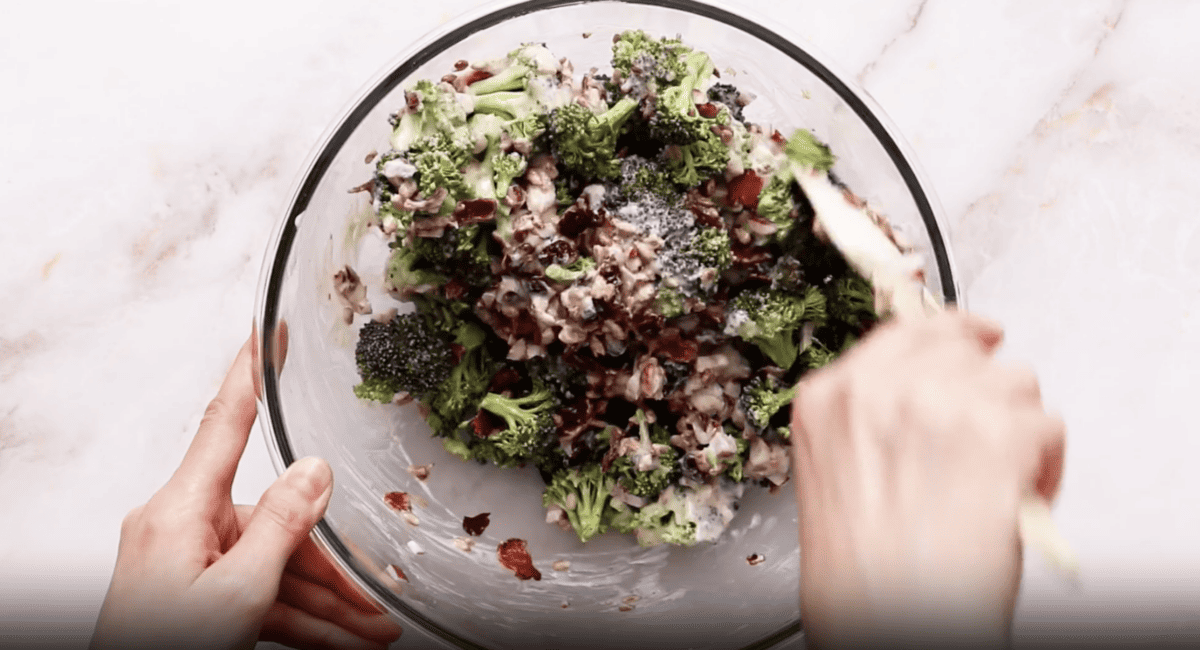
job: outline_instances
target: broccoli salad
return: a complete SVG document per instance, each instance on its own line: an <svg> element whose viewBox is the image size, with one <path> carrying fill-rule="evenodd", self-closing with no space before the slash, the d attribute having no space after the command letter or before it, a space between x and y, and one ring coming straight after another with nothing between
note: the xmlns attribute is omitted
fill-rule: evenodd
<svg viewBox="0 0 1200 650"><path fill-rule="evenodd" d="M851 204L863 204L827 173L835 159L828 148L804 128L787 134L747 121L743 111L753 98L724 80L711 58L680 41L631 30L613 37L611 68L577 71L541 44L526 44L497 60L458 63L441 80L419 80L405 92L405 103L391 118L391 150L376 158L374 177L356 189L372 196L373 224L390 242L383 288L416 309L374 316L359 328L355 356L361 381L353 389L360 398L403 405L414 401L448 452L467 460L503 467L535 465L545 482L546 519L588 540L609 530L633 534L642 546L716 541L733 518L745 488L776 489L790 480L789 407L799 377L830 362L878 322L873 284L829 243L803 185L818 177ZM891 237L883 219L868 214Z"/></svg>

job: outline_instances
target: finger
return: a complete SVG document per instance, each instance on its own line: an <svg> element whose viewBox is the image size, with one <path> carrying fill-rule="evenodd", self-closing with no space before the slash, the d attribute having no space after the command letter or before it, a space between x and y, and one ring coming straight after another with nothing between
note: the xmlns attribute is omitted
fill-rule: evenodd
<svg viewBox="0 0 1200 650"><path fill-rule="evenodd" d="M178 480L207 492L228 493L256 416L255 398L251 373L252 340L248 339L239 352L215 398L209 403L197 432L173 480Z"/></svg>
<svg viewBox="0 0 1200 650"><path fill-rule="evenodd" d="M387 643L379 641L364 639L334 624L315 617L303 611L284 603L276 602L267 612L260 635L260 641L277 643L301 650L386 650Z"/></svg>
<svg viewBox="0 0 1200 650"><path fill-rule="evenodd" d="M1042 401L1042 397L1039 380L1033 368L1025 364L1006 363L998 367L995 378L1004 394L1010 398L1012 405L1031 405L1040 408Z"/></svg>
<svg viewBox="0 0 1200 650"><path fill-rule="evenodd" d="M1064 469L1065 451L1065 423L1060 417L1047 414L1040 409L1028 409L1017 416L1018 435L1025 437L1022 465L1023 473L1028 485L1039 495L1051 502L1057 497Z"/></svg>
<svg viewBox="0 0 1200 650"><path fill-rule="evenodd" d="M260 342L257 324L252 326L252 380L255 393L261 399L263 395L262 378L261 373L266 372L272 373L275 377L281 373L287 353L288 341L288 326L286 320L280 320L277 326L268 330L273 332L271 339L263 342L265 349L260 349ZM264 367L260 356L261 352L266 352L271 362Z"/></svg>
<svg viewBox="0 0 1200 650"><path fill-rule="evenodd" d="M1004 337L1003 327L995 321L978 315L955 310L947 312L957 319L959 328L978 343L986 353L994 353L1002 344Z"/></svg>
<svg viewBox="0 0 1200 650"><path fill-rule="evenodd" d="M310 536L303 541L289 559L285 568L285 572L329 589L361 611L372 614L381 614L383 610L349 578L344 574ZM234 507L237 515L239 532L244 530L249 521L254 508L253 506L238 505Z"/></svg>
<svg viewBox="0 0 1200 650"><path fill-rule="evenodd" d="M1049 416L1050 421L1047 425L1043 439L1041 463L1035 486L1036 492L1052 504L1056 498L1061 486L1065 460L1065 423L1058 416Z"/></svg>
<svg viewBox="0 0 1200 650"><path fill-rule="evenodd" d="M325 461L315 458L305 458L294 463L269 487L255 508L239 539L228 552L208 569L223 575L243 575L243 581L252 589L261 590L253 596L260 598L259 602L273 602L288 559L308 536L312 528L324 514L332 492L333 482L332 472Z"/></svg>
<svg viewBox="0 0 1200 650"><path fill-rule="evenodd" d="M303 611L319 619L333 623L353 634L365 639L383 642L391 642L400 636L401 628L387 616L379 613L369 614L359 610L329 589L285 572L281 581L279 594L277 600Z"/></svg>

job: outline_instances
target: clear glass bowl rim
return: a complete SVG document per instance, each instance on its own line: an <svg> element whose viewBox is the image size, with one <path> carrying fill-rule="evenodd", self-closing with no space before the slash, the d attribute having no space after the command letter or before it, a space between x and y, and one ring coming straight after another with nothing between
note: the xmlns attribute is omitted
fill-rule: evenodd
<svg viewBox="0 0 1200 650"><path fill-rule="evenodd" d="M962 307L963 301L956 279L942 209L912 151L880 106L811 44L783 27L768 29L766 20L739 4L733 12L730 3L717 0L500 0L484 5L430 32L388 63L321 137L299 174L283 217L278 223L263 261L255 304L256 362L254 370L259 380L258 410L270 457L278 474L296 460L284 426L278 388L275 344L278 334L278 309L284 271L298 227L299 218L306 210L321 180L346 139L382 98L406 80L424 63L470 35L518 16L567 6L598 3L649 5L698 15L744 31L792 58L830 87L856 113L886 151L904 181L926 228L945 303ZM314 528L312 538L352 581L409 628L416 627L455 647L486 650L446 630L410 607L364 568L324 518ZM749 645L745 650L769 649L802 633L800 620Z"/></svg>

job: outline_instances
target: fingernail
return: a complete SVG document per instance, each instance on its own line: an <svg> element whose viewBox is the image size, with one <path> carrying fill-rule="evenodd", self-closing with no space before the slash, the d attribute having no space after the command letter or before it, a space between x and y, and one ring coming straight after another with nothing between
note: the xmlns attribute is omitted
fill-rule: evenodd
<svg viewBox="0 0 1200 650"><path fill-rule="evenodd" d="M325 460L315 457L306 457L292 464L286 472L286 479L288 483L298 489L300 493L311 501L315 500L322 496L329 488L332 483L332 470Z"/></svg>

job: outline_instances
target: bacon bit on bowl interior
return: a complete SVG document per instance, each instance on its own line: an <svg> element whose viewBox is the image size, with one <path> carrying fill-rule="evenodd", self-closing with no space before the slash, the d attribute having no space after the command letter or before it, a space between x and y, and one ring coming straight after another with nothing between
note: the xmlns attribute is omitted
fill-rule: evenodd
<svg viewBox="0 0 1200 650"><path fill-rule="evenodd" d="M527 541L517 538L510 538L497 546L497 558L501 565L515 574L519 580L541 580L541 573L533 564L532 559L527 549Z"/></svg>
<svg viewBox="0 0 1200 650"><path fill-rule="evenodd" d="M750 566L755 566L761 564L765 561L765 556L756 553L751 555L746 558L747 562Z"/></svg>
<svg viewBox="0 0 1200 650"><path fill-rule="evenodd" d="M631 605L635 603L640 600L640 597L636 595L631 595L624 598L622 602L627 605Z"/></svg>
<svg viewBox="0 0 1200 650"><path fill-rule="evenodd" d="M388 564L385 570L389 577L395 580L401 580L407 582L408 578L402 569L398 566L393 564Z"/></svg>
<svg viewBox="0 0 1200 650"><path fill-rule="evenodd" d="M469 553L472 551L475 544L475 540L464 537L455 537L453 541L454 546L465 553Z"/></svg>
<svg viewBox="0 0 1200 650"><path fill-rule="evenodd" d="M633 610L635 606L631 605L624 604L619 606L618 610L621 612L628 612Z"/></svg>
<svg viewBox="0 0 1200 650"><path fill-rule="evenodd" d="M420 481L426 481L428 478L433 464L419 465L412 465L408 468L408 472L415 478Z"/></svg>
<svg viewBox="0 0 1200 650"><path fill-rule="evenodd" d="M465 532L473 536L481 536L490 523L490 513L485 512L475 516L464 516L462 526Z"/></svg>
<svg viewBox="0 0 1200 650"><path fill-rule="evenodd" d="M408 493L401 491L393 491L384 495L384 501L388 506L397 511L411 511L410 499Z"/></svg>

